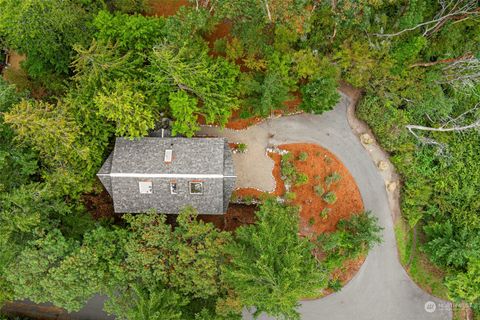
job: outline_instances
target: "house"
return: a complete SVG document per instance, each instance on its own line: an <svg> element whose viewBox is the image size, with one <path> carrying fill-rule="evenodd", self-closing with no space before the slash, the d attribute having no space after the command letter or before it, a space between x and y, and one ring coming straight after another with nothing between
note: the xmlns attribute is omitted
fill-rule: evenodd
<svg viewBox="0 0 480 320"><path fill-rule="evenodd" d="M114 149L101 168L97 175L112 198L115 212L120 213L137 213L146 212L153 208L159 213L176 214L186 206L191 206L197 209L200 214L222 214L226 212L236 179L231 151L226 140L222 138L177 138L145 137L140 139L130 140L121 137L116 139Z"/></svg>

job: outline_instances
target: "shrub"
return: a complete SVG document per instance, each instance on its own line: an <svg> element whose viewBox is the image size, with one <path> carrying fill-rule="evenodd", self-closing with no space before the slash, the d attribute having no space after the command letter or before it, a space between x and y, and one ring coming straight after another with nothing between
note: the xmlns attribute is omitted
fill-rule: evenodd
<svg viewBox="0 0 480 320"><path fill-rule="evenodd" d="M303 151L301 152L300 153L298 157L298 160L304 162L302 161L306 161L308 158L308 153Z"/></svg>
<svg viewBox="0 0 480 320"><path fill-rule="evenodd" d="M330 279L328 282L328 288L332 289L335 292L337 292L341 290L343 286L342 285L341 281L338 279Z"/></svg>
<svg viewBox="0 0 480 320"><path fill-rule="evenodd" d="M333 204L337 201L337 197L335 193L331 191L323 195L323 200L329 204Z"/></svg>
<svg viewBox="0 0 480 320"><path fill-rule="evenodd" d="M297 177L297 172L295 167L292 161L292 156L291 152L286 154L282 155L281 164L281 170L282 176L283 176L286 183L291 184L296 181Z"/></svg>
<svg viewBox="0 0 480 320"><path fill-rule="evenodd" d="M254 199L253 196L249 195L248 195L243 198L244 202L248 205L252 204Z"/></svg>
<svg viewBox="0 0 480 320"><path fill-rule="evenodd" d="M325 191L323 187L321 187L323 186L319 184L313 187L315 193L320 197L324 194Z"/></svg>
<svg viewBox="0 0 480 320"><path fill-rule="evenodd" d="M295 199L296 198L296 194L293 192L286 192L285 195L285 199L290 201Z"/></svg>
<svg viewBox="0 0 480 320"><path fill-rule="evenodd" d="M244 143L240 143L238 144L236 150L237 148L238 152L242 153L246 152L247 149L247 145Z"/></svg>
<svg viewBox="0 0 480 320"><path fill-rule="evenodd" d="M296 186L300 186L305 184L308 183L308 175L307 175L304 173L300 173L297 177L295 183Z"/></svg>
<svg viewBox="0 0 480 320"><path fill-rule="evenodd" d="M322 210L319 215L323 220L326 220L328 217L329 212L330 214L331 209L329 208L326 208L322 209Z"/></svg>
<svg viewBox="0 0 480 320"><path fill-rule="evenodd" d="M324 233L319 235L317 239L319 248L326 254L326 265L338 265L340 259L351 258L355 258L369 250L376 244L382 241L380 234L382 228L378 224L378 219L369 212L362 214L356 214L352 216L347 220L343 219L338 222L336 228L337 231L330 233Z"/></svg>
<svg viewBox="0 0 480 320"><path fill-rule="evenodd" d="M333 172L325 178L325 182L328 188L329 187L334 183L338 183L341 180L342 176L337 172Z"/></svg>
<svg viewBox="0 0 480 320"><path fill-rule="evenodd" d="M287 162L291 161L293 157L291 153L289 152L285 154L283 154L281 158L282 162Z"/></svg>

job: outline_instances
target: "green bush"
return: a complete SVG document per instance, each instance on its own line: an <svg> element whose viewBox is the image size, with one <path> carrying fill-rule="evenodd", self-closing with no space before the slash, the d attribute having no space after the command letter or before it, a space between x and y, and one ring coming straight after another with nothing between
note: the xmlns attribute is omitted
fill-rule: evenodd
<svg viewBox="0 0 480 320"><path fill-rule="evenodd" d="M286 192L285 195L285 199L291 201L296 199L296 193L292 192Z"/></svg>
<svg viewBox="0 0 480 320"><path fill-rule="evenodd" d="M335 193L332 191L330 191L323 195L323 200L329 204L333 204L337 201L337 197Z"/></svg>
<svg viewBox="0 0 480 320"><path fill-rule="evenodd" d="M332 289L335 292L337 292L341 290L343 286L342 285L341 281L338 279L330 279L328 283L328 288Z"/></svg>
<svg viewBox="0 0 480 320"><path fill-rule="evenodd" d="M295 183L296 186L301 186L307 183L308 183L309 179L307 174L303 173L300 173L297 177Z"/></svg>
<svg viewBox="0 0 480 320"><path fill-rule="evenodd" d="M331 211L331 209L329 208L326 208L322 209L322 210L319 215L322 219L322 220L326 220L327 219L329 214Z"/></svg>
<svg viewBox="0 0 480 320"><path fill-rule="evenodd" d="M308 153L303 151L299 153L298 160L304 162L302 161L306 161L308 158Z"/></svg>
<svg viewBox="0 0 480 320"><path fill-rule="evenodd" d="M325 191L322 185L319 184L313 187L315 193L320 197L324 194Z"/></svg>
<svg viewBox="0 0 480 320"><path fill-rule="evenodd" d="M341 180L342 177L341 176L338 172L333 172L325 178L325 182L327 186L328 189L332 184L337 183Z"/></svg>
<svg viewBox="0 0 480 320"><path fill-rule="evenodd" d="M244 143L240 143L238 144L236 149L241 153L244 153L247 149L247 145Z"/></svg>
<svg viewBox="0 0 480 320"><path fill-rule="evenodd" d="M381 234L382 228L378 226L378 219L369 212L353 215L348 220L344 219L340 220L337 224L335 232L320 234L317 239L317 243L319 247L327 256L326 260L330 260L334 261L338 259L355 258L362 254L364 254L374 246L382 241ZM333 264L337 265L338 261Z"/></svg>
<svg viewBox="0 0 480 320"><path fill-rule="evenodd" d="M284 178L286 183L290 184L294 183L297 179L298 173L293 163L293 156L290 152L286 154L282 155L281 164L281 173Z"/></svg>

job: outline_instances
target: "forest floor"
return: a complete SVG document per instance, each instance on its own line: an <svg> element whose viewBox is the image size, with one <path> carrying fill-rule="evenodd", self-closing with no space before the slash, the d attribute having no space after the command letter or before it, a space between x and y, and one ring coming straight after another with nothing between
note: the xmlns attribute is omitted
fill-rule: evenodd
<svg viewBox="0 0 480 320"><path fill-rule="evenodd" d="M170 16L175 14L181 6L187 6L191 4L186 0L149 0L148 5L150 10L148 11L147 15L156 16L161 16L165 17Z"/></svg>

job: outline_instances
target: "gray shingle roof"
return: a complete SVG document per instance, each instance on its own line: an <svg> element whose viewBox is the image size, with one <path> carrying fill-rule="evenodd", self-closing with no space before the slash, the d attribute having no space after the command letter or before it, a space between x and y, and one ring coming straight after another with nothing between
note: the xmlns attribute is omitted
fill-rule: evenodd
<svg viewBox="0 0 480 320"><path fill-rule="evenodd" d="M201 214L220 214L226 211L235 183L235 174L231 152L225 139L221 138L172 138L146 137L141 139L129 140L117 137L114 150L105 162L97 175L113 199L115 212L123 213L128 212L134 213L147 211L153 208L159 212L176 214L184 207L189 205L195 207ZM189 185L192 181L203 182L203 194L191 194ZM151 183L153 190L151 194L140 193L139 183L143 181ZM168 163L164 162L165 150L171 149L173 153L172 161ZM170 194L170 183L176 183L178 194Z"/></svg>

